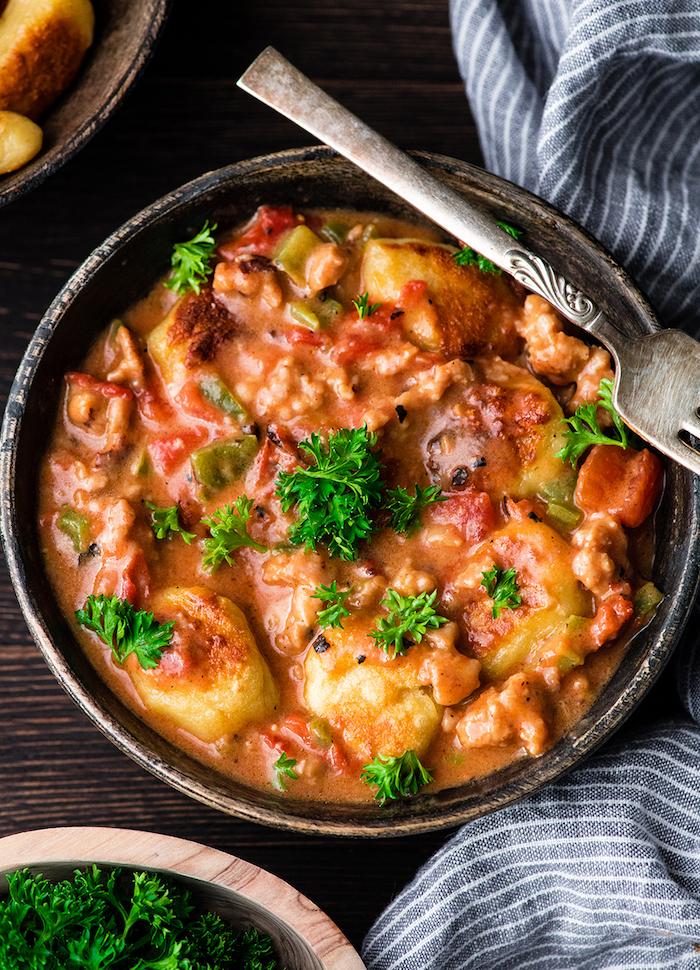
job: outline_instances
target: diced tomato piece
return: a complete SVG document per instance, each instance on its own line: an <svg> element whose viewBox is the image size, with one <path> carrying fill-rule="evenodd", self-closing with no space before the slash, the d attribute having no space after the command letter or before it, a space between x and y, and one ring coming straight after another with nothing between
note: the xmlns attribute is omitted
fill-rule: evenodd
<svg viewBox="0 0 700 970"><path fill-rule="evenodd" d="M315 742L310 729L308 721L302 714L293 713L286 716L280 727L285 729L294 735L307 745L314 745Z"/></svg>
<svg viewBox="0 0 700 970"><path fill-rule="evenodd" d="M320 347L326 344L327 338L323 335L304 327L291 327L285 332L286 341L292 345L297 344L302 344Z"/></svg>
<svg viewBox="0 0 700 970"><path fill-rule="evenodd" d="M126 400L133 400L133 393L129 388L115 383L99 381L90 375L78 372L70 372L65 375L65 379L68 384L89 389L97 393L106 398L120 397Z"/></svg>
<svg viewBox="0 0 700 970"><path fill-rule="evenodd" d="M333 769L338 773L343 773L348 771L349 765L348 759L338 745L334 741L327 750L326 754L329 762Z"/></svg>
<svg viewBox="0 0 700 970"><path fill-rule="evenodd" d="M157 390L151 386L147 385L137 393L137 405L140 415L148 422L154 422L159 425L166 423L171 418L172 408L164 402Z"/></svg>
<svg viewBox="0 0 700 970"><path fill-rule="evenodd" d="M270 257L275 253L284 234L302 221L300 217L294 213L291 207L279 207L261 206L257 211L252 224L237 238L224 243L218 247L218 252L222 258L230 261L238 254L250 252Z"/></svg>
<svg viewBox="0 0 700 970"><path fill-rule="evenodd" d="M122 572L117 593L119 598L128 600L134 606L138 606L146 600L149 591L150 575L145 556L141 549L133 557Z"/></svg>
<svg viewBox="0 0 700 970"><path fill-rule="evenodd" d="M633 602L620 595L614 595L602 603L591 623L590 631L593 641L599 646L615 638L621 629L632 616L634 611Z"/></svg>
<svg viewBox="0 0 700 970"><path fill-rule="evenodd" d="M575 499L578 506L586 512L608 512L617 517L622 524L629 527L638 527L651 514L662 490L663 482L663 467L658 457L647 449L638 451L629 447L625 449L614 445L595 445L584 462L579 472L575 493Z"/></svg>
<svg viewBox="0 0 700 970"><path fill-rule="evenodd" d="M381 346L381 341L378 336L363 330L362 332L349 334L336 343L331 354L333 362L340 365L352 363L377 349Z"/></svg>
<svg viewBox="0 0 700 970"><path fill-rule="evenodd" d="M262 728L259 732L259 737L268 747L273 748L277 746L279 740L277 735L271 731Z"/></svg>
<svg viewBox="0 0 700 970"><path fill-rule="evenodd" d="M205 400L198 385L193 381L186 381L182 386L175 397L176 402L186 414L215 424L224 422L225 416L221 410Z"/></svg>
<svg viewBox="0 0 700 970"><path fill-rule="evenodd" d="M152 440L148 445L148 451L151 458L164 474L168 474L188 457L194 448L202 440L202 434L198 432L181 432L158 439Z"/></svg>
<svg viewBox="0 0 700 970"><path fill-rule="evenodd" d="M259 498L266 498L273 492L276 485L276 479L278 472L282 470L290 474L294 472L301 464L296 454L291 454L282 446L273 442L268 436L263 443L255 458L253 469L253 480Z"/></svg>
<svg viewBox="0 0 700 970"><path fill-rule="evenodd" d="M454 524L469 543L481 541L495 528L495 513L488 493L471 490L467 490L455 495L449 495L446 501L436 503L430 507L429 514L434 522Z"/></svg>
<svg viewBox="0 0 700 970"><path fill-rule="evenodd" d="M331 357L335 363L342 365L356 361L386 344L387 338L392 332L400 330L403 311L398 310L394 304L383 304L371 316L355 323L336 343L331 353Z"/></svg>
<svg viewBox="0 0 700 970"><path fill-rule="evenodd" d="M427 296L427 283L422 280L416 280L406 283L401 289L398 304L402 309L410 309L420 306L425 300Z"/></svg>

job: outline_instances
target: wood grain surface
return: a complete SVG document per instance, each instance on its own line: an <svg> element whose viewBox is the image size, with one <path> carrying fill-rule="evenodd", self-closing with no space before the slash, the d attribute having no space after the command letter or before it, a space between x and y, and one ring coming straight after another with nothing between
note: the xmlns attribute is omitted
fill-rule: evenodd
<svg viewBox="0 0 700 970"><path fill-rule="evenodd" d="M481 163L478 139L452 53L447 0L265 0L209 0L205 5L176 0L159 47L139 83L118 112L78 155L34 191L0 210L0 391L4 403L16 369L34 328L63 283L101 240L141 208L193 177L235 161L309 143L309 136L236 88L235 80L266 45L272 44L308 75L367 122L403 148L421 148ZM188 838L229 852L281 876L328 913L357 948L382 908L452 833L446 832L379 841L314 838L257 826L210 810L159 782L117 750L62 693L31 641L3 566L0 576L0 836L43 827L72 825L117 826Z"/></svg>

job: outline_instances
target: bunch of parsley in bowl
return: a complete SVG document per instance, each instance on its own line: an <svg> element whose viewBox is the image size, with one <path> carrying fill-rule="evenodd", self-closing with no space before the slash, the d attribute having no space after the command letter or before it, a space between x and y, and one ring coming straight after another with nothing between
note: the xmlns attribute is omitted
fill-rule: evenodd
<svg viewBox="0 0 700 970"><path fill-rule="evenodd" d="M105 970L323 970L364 970L360 958L342 933L315 905L277 877L230 855L189 841L150 833L107 828L76 827L41 830L0 838L0 966L25 970L57 970L71 966Z"/></svg>

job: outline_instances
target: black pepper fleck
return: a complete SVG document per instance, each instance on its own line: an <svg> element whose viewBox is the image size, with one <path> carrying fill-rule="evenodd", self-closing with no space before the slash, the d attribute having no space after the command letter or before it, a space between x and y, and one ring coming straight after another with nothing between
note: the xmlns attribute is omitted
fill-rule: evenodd
<svg viewBox="0 0 700 970"><path fill-rule="evenodd" d="M279 447L282 447L282 442L279 436L272 426L268 425L266 432L267 437L271 440L272 443Z"/></svg>
<svg viewBox="0 0 700 970"><path fill-rule="evenodd" d="M366 655L358 655L356 659L358 664L362 664L366 659Z"/></svg>
<svg viewBox="0 0 700 970"><path fill-rule="evenodd" d="M323 634L319 634L319 636L313 641L312 645L315 652L319 654L326 652L330 648L330 644L327 640Z"/></svg>
<svg viewBox="0 0 700 970"><path fill-rule="evenodd" d="M406 409L401 405L397 405L395 409L400 423L404 423L403 422L407 414Z"/></svg>
<svg viewBox="0 0 700 970"><path fill-rule="evenodd" d="M473 470L474 469L485 466L487 462L485 457L478 457L472 466Z"/></svg>
<svg viewBox="0 0 700 970"><path fill-rule="evenodd" d="M467 483L469 474L468 470L464 467L458 467L454 469L452 477L452 486L456 488L464 487Z"/></svg>

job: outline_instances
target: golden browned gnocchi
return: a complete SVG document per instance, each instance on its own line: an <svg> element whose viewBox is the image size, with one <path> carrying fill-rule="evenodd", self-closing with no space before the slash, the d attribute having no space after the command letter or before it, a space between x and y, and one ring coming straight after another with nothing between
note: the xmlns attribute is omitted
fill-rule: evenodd
<svg viewBox="0 0 700 970"><path fill-rule="evenodd" d="M126 667L138 693L148 709L205 742L218 741L251 724L259 723L273 712L277 701L277 692L267 664L256 643L244 614L231 600L204 587L176 588L163 590L153 605L160 617L175 620L177 632L174 642L155 669L143 669L135 659Z"/></svg>

